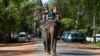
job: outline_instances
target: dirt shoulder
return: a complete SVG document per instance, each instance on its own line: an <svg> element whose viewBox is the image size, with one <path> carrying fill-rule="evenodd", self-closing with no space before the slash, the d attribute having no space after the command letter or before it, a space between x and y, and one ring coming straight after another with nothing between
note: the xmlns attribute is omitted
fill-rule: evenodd
<svg viewBox="0 0 100 56"><path fill-rule="evenodd" d="M34 43L33 42L29 42L27 43L19 43L5 44L0 44L0 56L33 56L33 55L34 49L33 51L34 48L33 47Z"/></svg>
<svg viewBox="0 0 100 56"><path fill-rule="evenodd" d="M67 41L66 46L75 47L73 48L83 49L83 50L95 53L100 54L100 47L95 46L91 44L92 45L88 44L90 45L86 44L76 43L68 43Z"/></svg>

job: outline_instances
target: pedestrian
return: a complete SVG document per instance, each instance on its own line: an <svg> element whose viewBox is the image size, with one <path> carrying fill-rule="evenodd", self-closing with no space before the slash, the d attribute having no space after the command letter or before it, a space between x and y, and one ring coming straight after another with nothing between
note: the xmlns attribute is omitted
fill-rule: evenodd
<svg viewBox="0 0 100 56"><path fill-rule="evenodd" d="M48 11L49 13L48 7L44 7L43 10L42 16L43 20L42 19L43 23L45 23L48 18Z"/></svg>
<svg viewBox="0 0 100 56"><path fill-rule="evenodd" d="M55 18L56 20L60 20L61 18L60 14L57 7L54 7L53 10L54 15L55 13Z"/></svg>

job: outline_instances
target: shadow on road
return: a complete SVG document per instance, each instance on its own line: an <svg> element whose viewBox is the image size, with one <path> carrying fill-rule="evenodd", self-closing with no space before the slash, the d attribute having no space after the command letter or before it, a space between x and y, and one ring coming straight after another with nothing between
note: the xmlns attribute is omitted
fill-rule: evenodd
<svg viewBox="0 0 100 56"><path fill-rule="evenodd" d="M58 54L65 55L90 55L88 56L93 55L100 55L100 53L94 53L86 51L82 51L72 50L69 51L63 50L65 52L61 52Z"/></svg>

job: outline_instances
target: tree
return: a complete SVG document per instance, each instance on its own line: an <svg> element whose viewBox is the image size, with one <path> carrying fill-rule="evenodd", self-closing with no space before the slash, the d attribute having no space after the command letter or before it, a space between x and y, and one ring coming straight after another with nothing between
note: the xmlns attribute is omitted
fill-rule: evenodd
<svg viewBox="0 0 100 56"><path fill-rule="evenodd" d="M29 0L0 0L0 35L5 35L7 33L15 32L26 31L30 28L34 28L32 26L34 20L33 17L34 19L33 12L34 14L33 10L36 10L34 8L38 7L36 6L37 4L33 2L34 3L29 3Z"/></svg>
<svg viewBox="0 0 100 56"><path fill-rule="evenodd" d="M70 31L70 30L74 29L75 24L75 20L68 18L64 18L60 20L62 26L64 30Z"/></svg>
<svg viewBox="0 0 100 56"><path fill-rule="evenodd" d="M100 23L99 22L100 22L100 19L99 18L100 18L100 1L99 0L92 0L90 1L90 0L77 0L77 1L76 0L51 0L49 3L51 7L57 6L59 9L63 17L63 18L71 18L76 20L76 25L78 27L78 30L83 29L83 30L88 28L88 25L90 29L87 30L90 30L90 31L88 31L90 33L91 30L90 29L92 29L92 32L91 33L93 32L94 38L95 38L95 33L98 33L100 29L99 28L100 27ZM77 25L78 24L78 25ZM96 30L97 29L97 30ZM92 36L92 35L91 36ZM94 41L95 42L95 41Z"/></svg>

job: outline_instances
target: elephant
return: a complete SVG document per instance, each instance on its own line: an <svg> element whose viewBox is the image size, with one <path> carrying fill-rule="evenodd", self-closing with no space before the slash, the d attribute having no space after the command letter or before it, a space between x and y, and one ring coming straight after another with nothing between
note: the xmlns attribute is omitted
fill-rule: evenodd
<svg viewBox="0 0 100 56"><path fill-rule="evenodd" d="M49 20L47 21L43 24L42 24L40 28L41 28L42 35L44 47L44 49L46 52L46 53L50 55L51 54L53 56L57 55L56 54L56 50L57 38L58 32L60 28L60 23L56 20Z"/></svg>

